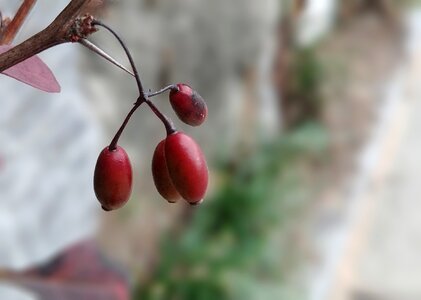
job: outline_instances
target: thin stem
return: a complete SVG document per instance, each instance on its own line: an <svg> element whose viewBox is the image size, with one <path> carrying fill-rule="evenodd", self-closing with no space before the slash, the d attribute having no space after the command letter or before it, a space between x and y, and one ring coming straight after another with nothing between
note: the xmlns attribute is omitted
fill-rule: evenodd
<svg viewBox="0 0 421 300"><path fill-rule="evenodd" d="M106 29L115 36L115 37L119 42L123 48L130 62L137 84L139 91L140 97L145 98L144 93L143 87L141 82L140 77L133 59L131 54L127 47L123 41L117 33L111 28L107 25L97 20L92 21L92 25L97 25L102 27Z"/></svg>
<svg viewBox="0 0 421 300"><path fill-rule="evenodd" d="M139 91L139 97L131 110L128 114L122 125L110 144L109 148L111 151L115 149L119 138L121 134L126 126L132 115L136 110L139 106L146 102L151 109L157 117L161 120L164 125L166 129L167 135L174 133L176 130L171 120L162 113L159 110L148 98L150 96L145 94L141 80L135 64L131 54L128 48L118 34L111 28L98 20L93 20L92 25L97 25L102 27L106 29L115 36L123 48L130 62L137 84ZM175 86L168 86L162 90L167 90Z"/></svg>
<svg viewBox="0 0 421 300"><path fill-rule="evenodd" d="M124 121L112 140L109 146L109 150L111 151L115 150L119 139L121 135L124 130L130 119L133 114L137 109L143 102L144 101L137 101L127 115Z"/></svg>
<svg viewBox="0 0 421 300"><path fill-rule="evenodd" d="M172 121L162 113L160 111L149 99L145 99L146 104L147 104L157 117L161 120L164 125L166 129L167 135L169 135L175 132L176 130L174 125Z"/></svg>
<svg viewBox="0 0 421 300"><path fill-rule="evenodd" d="M169 85L165 87L160 90L155 92L151 92L147 93L147 96L148 98L156 96L161 94L167 91L168 90L177 90L178 92L178 88L176 84L171 84L173 85Z"/></svg>
<svg viewBox="0 0 421 300"><path fill-rule="evenodd" d="M21 5L15 15L12 21L9 23L4 32L1 39L1 44L10 44L13 40L23 24L29 13L35 4L37 0L25 0Z"/></svg>

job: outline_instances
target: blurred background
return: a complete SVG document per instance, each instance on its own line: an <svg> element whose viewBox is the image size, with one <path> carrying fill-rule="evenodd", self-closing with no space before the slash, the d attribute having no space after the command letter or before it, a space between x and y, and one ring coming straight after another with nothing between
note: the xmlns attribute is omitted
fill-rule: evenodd
<svg viewBox="0 0 421 300"><path fill-rule="evenodd" d="M111 139L137 97L135 85L131 77L79 45L64 45L50 49L40 55L55 73L62 87L62 94L46 95L5 77L1 78L2 92L7 93L0 111L0 142L7 145L0 153L0 202L5 203L0 223L0 233L10 239L0 247L1 279L13 284L23 284L35 300L37 287L25 273L25 279L14 273L45 264L86 239L124 276L133 300L160 299L310 299L315 300L336 299L368 300L421 299L421 219L419 215L421 187L418 181L421 164L421 84L421 12L419 1L367 0L111 0L105 1L99 13L101 19L120 33L132 51L145 88L155 90L172 83L183 82L193 86L206 101L209 109L208 119L201 127L191 128L177 120L165 94L154 99L156 105L172 118L178 128L193 137L204 150L210 169L210 187L203 205L194 208L184 203L169 204L156 192L151 175L151 158L157 143L165 137L164 127L145 106L136 112L120 141L130 156L134 169L134 191L129 203L122 209L109 213L102 212L92 190L92 177L96 156ZM57 1L56 7L39 0L17 40L22 40L43 28L68 2ZM101 29L88 38L126 65L124 53L114 39ZM32 103L40 103L45 108L30 107L34 114L24 114L14 106L28 107L28 96ZM10 4L2 13L11 15L20 4ZM45 120L43 129L36 130L37 119ZM127 299L104 295L97 299ZM100 275L95 287L105 284ZM65 135L54 124L62 124Z"/></svg>

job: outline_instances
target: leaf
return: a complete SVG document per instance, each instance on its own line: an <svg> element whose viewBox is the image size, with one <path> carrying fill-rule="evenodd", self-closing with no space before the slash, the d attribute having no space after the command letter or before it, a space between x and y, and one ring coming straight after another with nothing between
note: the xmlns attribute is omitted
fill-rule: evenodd
<svg viewBox="0 0 421 300"><path fill-rule="evenodd" d="M18 64L17 64L2 72L4 74L29 85L40 90L51 93L56 93L60 92L61 88L54 75L47 65L37 56L33 56ZM14 47L10 45L0 45L0 54Z"/></svg>

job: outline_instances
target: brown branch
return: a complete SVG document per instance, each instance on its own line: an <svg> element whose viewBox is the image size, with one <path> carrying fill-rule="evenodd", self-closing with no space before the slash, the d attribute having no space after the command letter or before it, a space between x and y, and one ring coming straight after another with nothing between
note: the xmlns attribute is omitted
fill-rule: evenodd
<svg viewBox="0 0 421 300"><path fill-rule="evenodd" d="M25 60L28 58L56 45L68 42L73 42L95 31L93 28L89 28L89 22L90 18L86 18L82 20L78 19L83 15L85 8L91 4L91 0L72 0L47 28L36 34L15 47L4 53L0 54L0 72L1 72L16 64Z"/></svg>
<svg viewBox="0 0 421 300"><path fill-rule="evenodd" d="M37 0L24 0L24 1L16 13L13 19L8 25L5 30L0 41L0 44L10 44L13 40L27 17L29 13L35 4Z"/></svg>

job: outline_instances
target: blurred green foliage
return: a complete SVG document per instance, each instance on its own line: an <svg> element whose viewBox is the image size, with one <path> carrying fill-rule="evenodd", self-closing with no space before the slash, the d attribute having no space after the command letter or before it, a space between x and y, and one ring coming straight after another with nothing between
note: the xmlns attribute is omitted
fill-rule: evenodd
<svg viewBox="0 0 421 300"><path fill-rule="evenodd" d="M421 0L394 0L394 3L401 6L405 8L408 7L415 6L419 6L421 4Z"/></svg>
<svg viewBox="0 0 421 300"><path fill-rule="evenodd" d="M317 122L320 118L323 108L323 104L320 87L323 80L325 80L325 66L320 60L317 54L317 46L308 46L306 47L296 47L292 48L288 64L285 83L282 87L282 104L285 122L286 127L290 129L307 122L310 120Z"/></svg>
<svg viewBox="0 0 421 300"><path fill-rule="evenodd" d="M291 261L291 253L285 250L286 245L280 230L284 223L294 217L306 201L296 201L296 194L304 189L298 172L294 172L295 165L304 158L323 157L327 140L324 129L316 124L305 124L274 142L262 144L251 153L223 161L218 164L217 169L221 183L217 193L198 208L189 208L190 218L186 218L182 228L163 237L159 255L159 261L154 272L146 282L140 282L133 299L178 299L182 300L195 299L208 300L221 299L299 299L297 293L290 290L282 283L288 269L295 266Z"/></svg>
<svg viewBox="0 0 421 300"><path fill-rule="evenodd" d="M314 97L318 95L318 90L321 82L323 73L322 72L323 68L316 56L316 50L312 47L305 47L303 48L298 48L295 52L295 57L293 61L293 68L294 72L292 72L293 80L293 89L298 93L304 98L308 99L312 99L314 101L320 100L319 97Z"/></svg>

